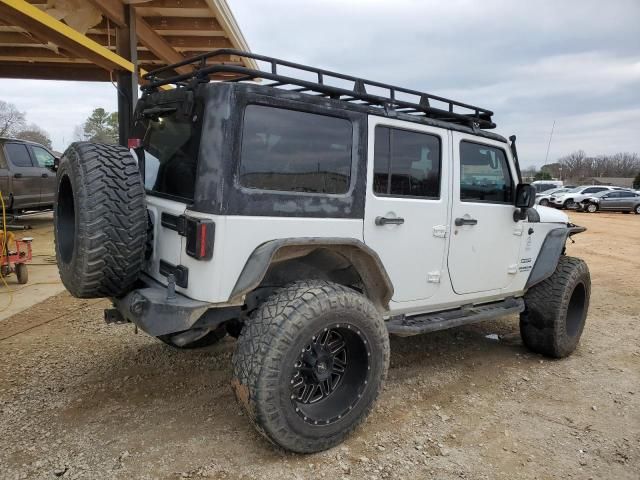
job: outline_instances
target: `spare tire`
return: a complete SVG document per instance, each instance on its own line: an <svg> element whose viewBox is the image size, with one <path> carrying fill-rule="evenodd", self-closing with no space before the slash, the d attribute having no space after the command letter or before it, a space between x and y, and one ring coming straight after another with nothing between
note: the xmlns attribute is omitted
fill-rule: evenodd
<svg viewBox="0 0 640 480"><path fill-rule="evenodd" d="M137 163L127 148L121 146L81 142L77 142L68 147L61 159L57 174L56 203L54 209L55 248L58 267L63 284L76 298L120 297L131 290L143 267L147 233L147 215L143 185Z"/></svg>

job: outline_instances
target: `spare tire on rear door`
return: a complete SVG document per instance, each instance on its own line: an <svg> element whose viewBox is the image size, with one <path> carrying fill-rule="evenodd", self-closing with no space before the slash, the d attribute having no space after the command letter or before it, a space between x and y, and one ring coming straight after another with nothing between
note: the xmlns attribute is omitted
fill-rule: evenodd
<svg viewBox="0 0 640 480"><path fill-rule="evenodd" d="M61 159L57 174L56 202L54 214L56 258L61 278L66 288L77 298L119 297L128 292L138 278L144 262L147 231L147 216L142 179L136 162L127 148L121 146L80 142L75 142L68 148Z"/></svg>

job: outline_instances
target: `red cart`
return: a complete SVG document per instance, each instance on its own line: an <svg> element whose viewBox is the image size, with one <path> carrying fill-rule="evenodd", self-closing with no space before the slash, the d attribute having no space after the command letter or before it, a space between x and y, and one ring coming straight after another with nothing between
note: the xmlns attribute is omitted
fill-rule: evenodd
<svg viewBox="0 0 640 480"><path fill-rule="evenodd" d="M33 238L29 237L18 239L13 238L13 234L9 232L5 248L0 257L0 272L3 278L15 272L19 284L26 284L28 280L28 272L27 265L32 259L32 242ZM11 250L9 247L11 243L15 244L15 250ZM0 245L3 243L2 232L0 232Z"/></svg>

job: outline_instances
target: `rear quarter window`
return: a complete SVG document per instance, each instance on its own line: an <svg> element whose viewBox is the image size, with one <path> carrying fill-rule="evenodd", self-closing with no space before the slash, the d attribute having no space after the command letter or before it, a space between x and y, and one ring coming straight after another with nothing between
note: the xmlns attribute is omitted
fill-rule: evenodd
<svg viewBox="0 0 640 480"><path fill-rule="evenodd" d="M244 113L239 180L241 187L274 191L301 192L320 194L345 194L349 189L351 175L353 130L351 122L345 119L318 114L258 105L248 105Z"/></svg>

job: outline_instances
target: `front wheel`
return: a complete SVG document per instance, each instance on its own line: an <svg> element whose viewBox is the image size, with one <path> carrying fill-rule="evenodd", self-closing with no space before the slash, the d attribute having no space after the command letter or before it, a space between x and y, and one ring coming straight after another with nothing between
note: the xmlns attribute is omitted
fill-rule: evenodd
<svg viewBox="0 0 640 480"><path fill-rule="evenodd" d="M549 204L549 200L547 199L544 199L540 200L539 204L542 206L548 206Z"/></svg>
<svg viewBox="0 0 640 480"><path fill-rule="evenodd" d="M260 433L273 443L287 450L302 453L318 452L337 445L366 418L382 388L389 361L389 342L387 330L381 315L367 298L348 287L324 281L300 281L278 290L257 309L243 327L233 359L234 376L232 383L237 398Z"/></svg>
<svg viewBox="0 0 640 480"><path fill-rule="evenodd" d="M636 206L635 206L634 210L635 214L640 214L640 204Z"/></svg>
<svg viewBox="0 0 640 480"><path fill-rule="evenodd" d="M573 199L569 199L564 202L563 207L566 209L572 209L576 207L576 203Z"/></svg>
<svg viewBox="0 0 640 480"><path fill-rule="evenodd" d="M550 277L529 289L524 298L526 307L525 311L520 315L520 329L523 343L532 351L556 358L562 358L571 354L577 346L584 328L589 305L591 284L589 271L585 262L578 258L561 256L555 271Z"/></svg>
<svg viewBox="0 0 640 480"><path fill-rule="evenodd" d="M596 204L590 203L586 206L586 211L590 213L594 213L597 212L598 208L598 207Z"/></svg>

